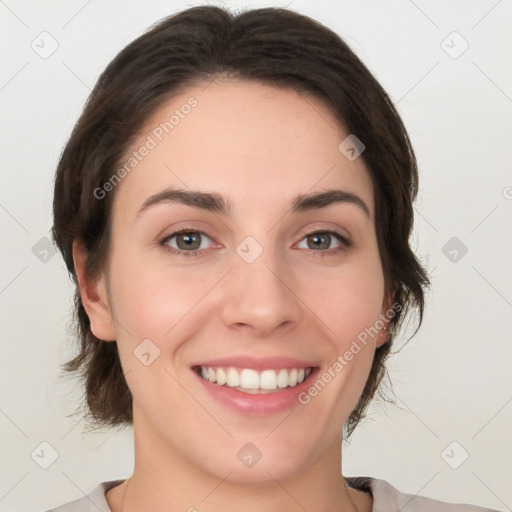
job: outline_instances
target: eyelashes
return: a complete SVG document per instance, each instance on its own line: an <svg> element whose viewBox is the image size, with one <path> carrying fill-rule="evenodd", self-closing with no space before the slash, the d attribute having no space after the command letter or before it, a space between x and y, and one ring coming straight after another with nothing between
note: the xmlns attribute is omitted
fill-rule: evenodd
<svg viewBox="0 0 512 512"><path fill-rule="evenodd" d="M198 250L196 249L188 251L182 250L178 248L169 247L168 242L172 239L181 235L193 235L197 238L203 236L211 240L205 233L193 229L185 228L174 232L169 235L165 237L160 241L160 245L168 252L175 254L182 255L187 257L192 256L197 256L203 254L204 249Z"/></svg>
<svg viewBox="0 0 512 512"><path fill-rule="evenodd" d="M195 245L199 240L199 247L203 244L201 238L206 237L209 241L211 238L202 231L186 227L173 232L160 240L159 244L165 251L176 255L188 257L196 257L205 254L208 249L193 247L191 250L184 250L177 247L171 247L168 243L175 238L184 235L183 240L192 242L191 246ZM315 230L304 235L300 242L311 238L318 240L323 238L327 238L327 245L330 245L333 240L338 241L339 245L332 249L315 249L305 248L308 250L322 257L332 255L334 256L347 251L351 246L351 242L343 235L336 231L328 230Z"/></svg>
<svg viewBox="0 0 512 512"><path fill-rule="evenodd" d="M345 252L350 246L350 242L346 237L335 231L329 230L318 230L305 234L301 240L301 242L306 239L310 237L317 237L320 235L328 235L328 244L333 238L339 242L339 246L333 249L323 250L305 248L319 254L323 256L331 254L337 254L341 252Z"/></svg>

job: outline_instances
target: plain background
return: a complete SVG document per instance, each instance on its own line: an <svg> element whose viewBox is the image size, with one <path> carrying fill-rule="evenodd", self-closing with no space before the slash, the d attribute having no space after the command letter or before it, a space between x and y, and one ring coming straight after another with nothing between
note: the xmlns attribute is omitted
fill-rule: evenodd
<svg viewBox="0 0 512 512"><path fill-rule="evenodd" d="M455 1L395 0L386 2L360 1L293 0L288 7L317 19L341 35L375 75L397 105L411 137L420 165L420 187L412 244L433 278L422 329L407 345L406 329L388 368L398 405L374 402L369 420L359 426L349 444L344 444L344 474L384 478L403 492L512 511L511 463L512 387L510 372L512 364L511 322L512 312L512 172L512 69L510 64L512 5L508 0ZM133 467L132 431L83 434L83 424L68 416L82 395L80 387L59 377L59 366L75 352L68 331L73 290L60 255L46 245L52 221L53 177L58 157L96 79L114 55L156 21L181 9L202 3L160 0L43 2L0 0L0 90L2 151L1 158L0 221L2 232L0 283L1 340L2 344L0 407L1 452L0 511L40 511L82 496L101 481L128 477ZM227 2L230 7L286 6L286 2ZM41 468L53 451L41 442L49 443L59 457L46 469ZM59 47L45 59L32 48L51 50L52 38Z"/></svg>

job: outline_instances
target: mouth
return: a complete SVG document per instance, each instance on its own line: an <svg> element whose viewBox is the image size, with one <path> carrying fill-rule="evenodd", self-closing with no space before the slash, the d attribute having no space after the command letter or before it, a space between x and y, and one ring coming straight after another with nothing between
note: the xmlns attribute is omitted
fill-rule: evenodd
<svg viewBox="0 0 512 512"><path fill-rule="evenodd" d="M204 380L215 385L233 389L233 390L249 394L266 394L277 393L297 387L308 379L314 371L316 367L302 367L265 369L261 371L251 368L236 367L230 366L209 366L197 365L192 367L192 370Z"/></svg>

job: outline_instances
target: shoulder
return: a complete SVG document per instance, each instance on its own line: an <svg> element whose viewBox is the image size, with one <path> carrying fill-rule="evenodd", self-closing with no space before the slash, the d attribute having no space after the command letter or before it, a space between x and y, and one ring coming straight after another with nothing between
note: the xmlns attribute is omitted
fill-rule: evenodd
<svg viewBox="0 0 512 512"><path fill-rule="evenodd" d="M86 495L82 497L51 509L45 512L111 512L105 497L106 492L112 488L122 483L125 480L113 480L100 483Z"/></svg>
<svg viewBox="0 0 512 512"><path fill-rule="evenodd" d="M499 512L498 510L460 503L449 503L422 496L402 493L387 481L370 477L343 477L351 488L372 493L373 505L372 512ZM45 512L111 512L104 494L110 489L122 483L125 480L114 480L100 483L88 494L71 502L61 505Z"/></svg>
<svg viewBox="0 0 512 512"><path fill-rule="evenodd" d="M373 505L372 512L482 512L500 512L496 510L478 506L460 503L449 503L422 496L402 493L388 482L384 480L370 477L343 477L350 487L371 493L373 497Z"/></svg>

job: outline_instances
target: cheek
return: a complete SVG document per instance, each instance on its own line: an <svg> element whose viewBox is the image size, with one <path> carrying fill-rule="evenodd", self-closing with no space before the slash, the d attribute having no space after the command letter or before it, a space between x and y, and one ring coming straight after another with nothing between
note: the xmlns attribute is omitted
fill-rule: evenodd
<svg viewBox="0 0 512 512"><path fill-rule="evenodd" d="M206 266L191 271L190 267L171 266L161 258L153 260L135 252L133 247L122 252L126 257L120 257L120 250L113 254L111 270L111 283L114 316L122 327L117 329L120 340L129 336L132 344L139 344L143 339L166 340L166 344L175 337L196 317L205 314L206 310L214 316L223 305L217 302L212 310L210 300L203 300L225 270ZM326 327L324 334L330 338L338 353L343 352L346 346L363 331L375 324L381 311L384 287L383 277L377 247L372 250L362 251L337 268L297 269L290 274L297 296L303 298L305 305ZM220 301L229 301L229 297L224 295ZM169 335L174 329L175 336Z"/></svg>
<svg viewBox="0 0 512 512"><path fill-rule="evenodd" d="M160 345L163 339L170 339L167 335L181 319L185 317L197 300L194 296L198 295L189 289L190 283L181 283L179 279L168 280L163 273L156 275L143 272L134 273L118 284L116 291L115 309L117 317L127 330L119 333L122 338L128 334L134 344L142 339L147 338L154 340Z"/></svg>
<svg viewBox="0 0 512 512"><path fill-rule="evenodd" d="M135 342L139 337L161 339L182 318L190 311L201 295L200 279L190 279L191 276L176 269L170 270L168 266L150 264L142 258L131 258L120 262L111 273L111 286L113 298L113 310L116 317L126 330L118 330L121 337L126 335L127 330Z"/></svg>
<svg viewBox="0 0 512 512"><path fill-rule="evenodd" d="M342 272L332 274L329 279L324 280L315 293L311 293L319 315L330 329L330 335L335 344L342 348L361 333L375 324L381 312L384 295L384 280L379 261L375 260L365 265L360 261L349 267L344 268Z"/></svg>

